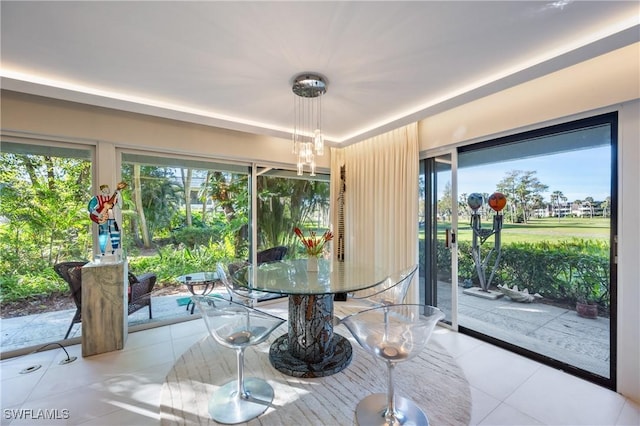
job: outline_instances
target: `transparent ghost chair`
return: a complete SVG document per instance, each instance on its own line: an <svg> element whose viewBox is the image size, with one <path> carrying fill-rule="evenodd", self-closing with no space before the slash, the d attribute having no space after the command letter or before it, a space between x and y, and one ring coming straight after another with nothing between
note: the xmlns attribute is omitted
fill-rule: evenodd
<svg viewBox="0 0 640 426"><path fill-rule="evenodd" d="M356 420L358 425L428 425L428 417L412 400L395 395L393 379L394 368L398 363L407 361L418 355L424 348L438 321L444 319L444 314L436 307L408 304L382 306L365 310L346 317L342 321L363 349L386 363L388 374L388 386L387 393L371 394L359 402L356 408Z"/></svg>
<svg viewBox="0 0 640 426"><path fill-rule="evenodd" d="M267 293L255 290L251 290L235 284L234 280L229 276L227 274L223 265L220 262L217 266L217 274L221 282L222 281L226 288L232 301L236 301L250 307L254 307L260 297L268 296ZM228 265L229 273L232 274L246 265L242 263L233 263Z"/></svg>
<svg viewBox="0 0 640 426"><path fill-rule="evenodd" d="M266 340L271 333L286 321L270 314L252 309L242 304L236 303L219 297L205 296L193 296L192 300L200 311L211 336L221 345L235 350L237 357L237 378L223 385L214 392L209 402L209 413L212 419L220 423L231 424L242 423L259 416L270 406L274 396L273 388L264 380L257 378L244 378L244 352L247 347L256 345Z"/></svg>
<svg viewBox="0 0 640 426"><path fill-rule="evenodd" d="M395 304L400 304L404 303L408 289L418 268L417 264L390 275L380 284L372 288L362 290L349 293L348 296L352 299L362 301L365 309L373 307ZM337 326L342 321L337 315L334 319L334 325Z"/></svg>
<svg viewBox="0 0 640 426"><path fill-rule="evenodd" d="M382 283L370 289L361 290L351 293L350 297L354 299L364 300L372 307L393 304L400 304L404 302L409 286L418 268L417 264L402 270L391 275Z"/></svg>

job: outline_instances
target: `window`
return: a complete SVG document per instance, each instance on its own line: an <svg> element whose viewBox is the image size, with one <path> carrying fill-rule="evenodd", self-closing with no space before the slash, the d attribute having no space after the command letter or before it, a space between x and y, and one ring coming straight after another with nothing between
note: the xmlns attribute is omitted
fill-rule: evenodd
<svg viewBox="0 0 640 426"><path fill-rule="evenodd" d="M0 172L1 176L0 205L0 250L2 257L0 264L0 284L2 291L3 334L2 351L12 351L63 339L76 310L70 295L68 284L58 277L52 268L56 263L69 260L89 260L92 250L91 223L88 219L87 202L92 196L92 166L93 148L88 146L70 145L51 141L31 140L26 142L15 138L5 137L0 146ZM22 328L27 323L16 315L34 314L27 328L40 331L30 334ZM57 308L60 312L50 312L50 302L54 296L62 305Z"/></svg>
<svg viewBox="0 0 640 426"><path fill-rule="evenodd" d="M257 183L257 246L260 251L271 247L280 246L287 246L287 258L296 258L305 256L303 247L293 233L294 227L317 232L320 236L329 226L329 175L318 174L314 177L306 176L297 176L295 172L279 169L265 168L258 172Z"/></svg>

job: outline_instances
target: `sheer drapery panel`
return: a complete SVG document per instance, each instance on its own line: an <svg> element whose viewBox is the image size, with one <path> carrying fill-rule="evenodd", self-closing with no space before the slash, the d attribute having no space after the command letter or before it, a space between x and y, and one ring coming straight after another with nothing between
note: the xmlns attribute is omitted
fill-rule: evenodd
<svg viewBox="0 0 640 426"><path fill-rule="evenodd" d="M419 150L417 124L412 124L344 148L331 148L332 166L331 180L332 200L336 204L342 199L344 203L344 250L345 260L374 264L386 270L389 274L418 263L418 192ZM344 165L345 193L340 198L340 169ZM417 300L417 286L412 286L407 297L408 302ZM332 209L334 226L338 225L340 206Z"/></svg>

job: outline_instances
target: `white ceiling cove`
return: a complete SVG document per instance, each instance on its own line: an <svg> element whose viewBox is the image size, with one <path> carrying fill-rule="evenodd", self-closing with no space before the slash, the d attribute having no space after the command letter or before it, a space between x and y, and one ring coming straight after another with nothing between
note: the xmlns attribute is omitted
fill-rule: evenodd
<svg viewBox="0 0 640 426"><path fill-rule="evenodd" d="M301 72L316 72L326 77L329 86L323 100L323 130L330 143L352 143L630 44L640 41L640 3L636 1L381 1L373 2L233 1L76 1L2 1L0 5L1 27L1 88L248 132L288 138L293 124L292 79Z"/></svg>

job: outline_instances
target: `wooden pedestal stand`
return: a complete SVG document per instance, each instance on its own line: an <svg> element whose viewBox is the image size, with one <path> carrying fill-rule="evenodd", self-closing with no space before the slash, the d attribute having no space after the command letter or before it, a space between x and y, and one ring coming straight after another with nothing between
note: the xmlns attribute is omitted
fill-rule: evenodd
<svg viewBox="0 0 640 426"><path fill-rule="evenodd" d="M128 334L127 295L127 264L123 261L111 263L89 263L82 268L82 357L123 349Z"/></svg>

